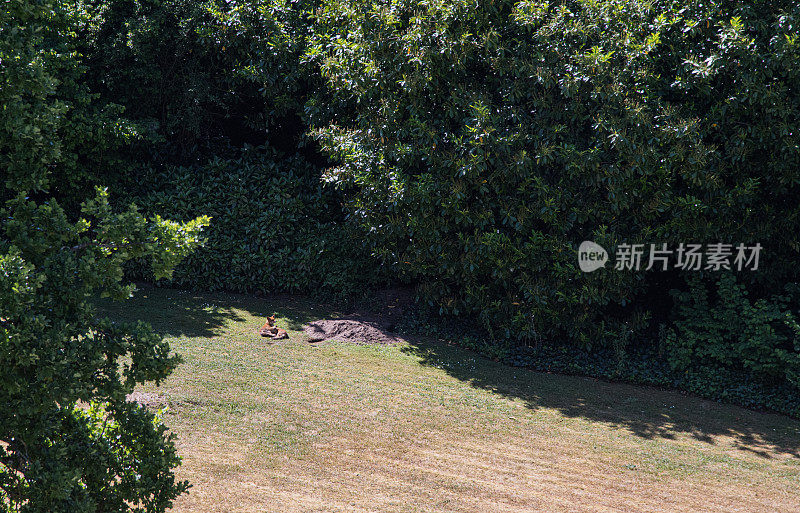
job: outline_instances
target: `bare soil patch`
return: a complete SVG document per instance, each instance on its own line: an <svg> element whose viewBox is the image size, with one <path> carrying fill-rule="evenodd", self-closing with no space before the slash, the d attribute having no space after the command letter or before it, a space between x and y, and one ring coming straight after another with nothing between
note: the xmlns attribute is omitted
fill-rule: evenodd
<svg viewBox="0 0 800 513"><path fill-rule="evenodd" d="M310 322L304 327L304 331L309 338L309 342L339 341L366 344L392 344L401 343L405 341L402 337L395 333L395 327L414 300L410 288L394 287L377 292L370 300L367 308L359 309L350 315L335 319L326 319Z"/></svg>
<svg viewBox="0 0 800 513"><path fill-rule="evenodd" d="M390 332L378 322L362 320L357 318L343 318L341 319L331 319L314 321L305 326L304 330L309 338L309 342L340 341L367 344L390 344L399 343L405 341L399 336Z"/></svg>

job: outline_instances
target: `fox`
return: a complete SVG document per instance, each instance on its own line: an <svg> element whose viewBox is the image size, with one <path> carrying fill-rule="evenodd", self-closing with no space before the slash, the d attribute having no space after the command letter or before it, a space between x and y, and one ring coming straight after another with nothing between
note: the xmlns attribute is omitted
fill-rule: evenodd
<svg viewBox="0 0 800 513"><path fill-rule="evenodd" d="M283 329L279 328L275 325L275 315L271 316L268 316L264 325L260 328L259 334L264 337L271 337L274 339L288 339L289 337L287 331Z"/></svg>

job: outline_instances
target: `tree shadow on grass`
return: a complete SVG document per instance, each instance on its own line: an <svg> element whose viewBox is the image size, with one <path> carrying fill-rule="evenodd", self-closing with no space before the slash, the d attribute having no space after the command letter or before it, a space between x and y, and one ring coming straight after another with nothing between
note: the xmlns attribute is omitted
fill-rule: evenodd
<svg viewBox="0 0 800 513"><path fill-rule="evenodd" d="M440 342L410 337L408 346L405 351L418 357L423 364L443 369L452 376L477 388L488 390L506 397L520 399L531 409L554 409L569 417L581 418L623 429L645 439L674 439L680 436L688 436L709 444L715 444L717 437L730 437L737 449L769 458L779 454L800 458L800 421L779 414L761 413L657 388L605 382L594 378L549 374L509 366L489 360L471 351Z"/></svg>
<svg viewBox="0 0 800 513"><path fill-rule="evenodd" d="M211 301L204 297L185 291L140 286L133 298L123 301L114 301L103 299L95 301L98 317L108 317L117 322L135 322L141 320L151 324L155 332L163 336L208 337L219 335L227 323L243 320L232 306L227 303Z"/></svg>
<svg viewBox="0 0 800 513"><path fill-rule="evenodd" d="M202 293L183 290L157 287L147 284L138 284L133 298L123 301L95 300L98 317L111 317L114 321L131 322L143 320L151 324L154 330L162 336L179 337L211 337L221 335L230 324L247 320L243 314L252 316L255 330L267 315L276 315L289 330L300 330L306 323L319 318L334 316L337 312L308 298L280 295L263 298L248 295L224 293Z"/></svg>

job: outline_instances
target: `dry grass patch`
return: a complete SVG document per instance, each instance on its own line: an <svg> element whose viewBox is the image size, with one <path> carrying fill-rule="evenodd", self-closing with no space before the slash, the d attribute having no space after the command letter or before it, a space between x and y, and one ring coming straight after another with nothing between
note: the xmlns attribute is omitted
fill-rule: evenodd
<svg viewBox="0 0 800 513"><path fill-rule="evenodd" d="M170 405L165 420L179 438L179 450L185 459L179 475L195 485L176 505L175 511L229 512L272 511L654 511L798 511L800 502L800 422L776 415L758 413L658 390L599 382L591 379L542 374L507 367L445 344L415 340L403 345L308 344L301 331L304 322L336 313L312 302L285 298L266 300L234 295L199 295L145 287L131 304L104 307L113 318L148 318L186 360L161 388L142 390L143 395L156 393ZM265 314L278 312L278 325L290 330L290 342L268 345L254 332Z"/></svg>

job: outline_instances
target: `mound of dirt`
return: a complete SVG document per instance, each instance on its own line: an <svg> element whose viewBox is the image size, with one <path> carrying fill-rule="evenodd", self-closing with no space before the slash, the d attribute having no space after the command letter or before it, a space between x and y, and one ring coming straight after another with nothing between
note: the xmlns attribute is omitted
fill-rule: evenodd
<svg viewBox="0 0 800 513"><path fill-rule="evenodd" d="M390 344L403 342L403 339L384 328L379 323L355 318L344 318L342 319L331 319L314 321L305 326L305 332L309 337L309 342L340 341L368 344Z"/></svg>

